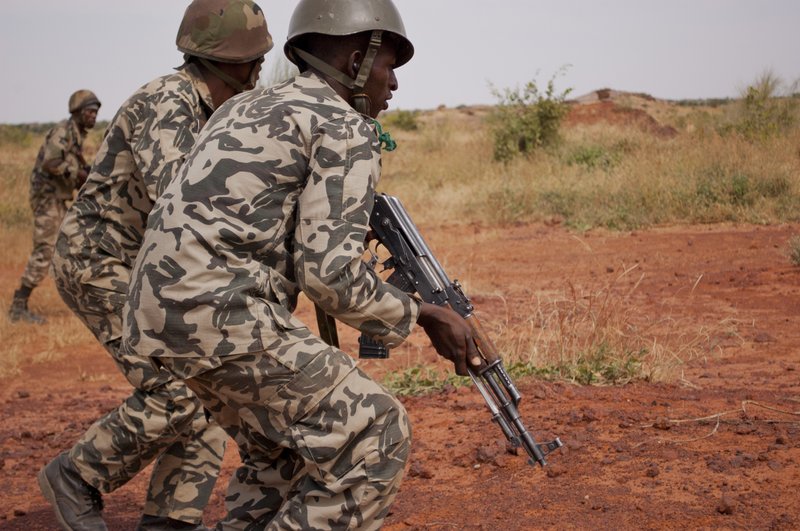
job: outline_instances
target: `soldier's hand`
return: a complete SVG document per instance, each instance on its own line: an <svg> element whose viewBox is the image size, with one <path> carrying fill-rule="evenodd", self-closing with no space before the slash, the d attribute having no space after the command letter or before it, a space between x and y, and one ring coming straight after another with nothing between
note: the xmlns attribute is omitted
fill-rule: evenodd
<svg viewBox="0 0 800 531"><path fill-rule="evenodd" d="M423 302L417 322L425 331L437 352L442 356L454 363L456 374L463 376L468 375L468 366L475 369L481 365L481 358L474 341L470 327L463 318L450 308Z"/></svg>
<svg viewBox="0 0 800 531"><path fill-rule="evenodd" d="M86 169L82 168L78 170L76 178L77 187L80 188L86 181L88 177L88 172Z"/></svg>

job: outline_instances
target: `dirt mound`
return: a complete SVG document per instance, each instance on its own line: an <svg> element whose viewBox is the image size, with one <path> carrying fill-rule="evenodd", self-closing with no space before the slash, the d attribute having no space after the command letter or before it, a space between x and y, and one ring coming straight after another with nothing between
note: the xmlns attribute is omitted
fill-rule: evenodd
<svg viewBox="0 0 800 531"><path fill-rule="evenodd" d="M677 130L670 126L661 124L644 110L623 106L610 99L602 99L596 102L586 103L575 103L571 104L570 110L565 119L565 125L570 126L582 124L594 125L601 122L611 125L623 127L634 127L663 138L672 138L678 134Z"/></svg>

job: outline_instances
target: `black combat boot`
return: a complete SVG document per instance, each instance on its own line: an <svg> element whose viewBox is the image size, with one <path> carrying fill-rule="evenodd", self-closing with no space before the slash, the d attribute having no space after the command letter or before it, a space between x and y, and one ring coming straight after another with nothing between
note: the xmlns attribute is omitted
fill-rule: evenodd
<svg viewBox="0 0 800 531"><path fill-rule="evenodd" d="M190 531L209 531L202 523L198 524L177 520L167 517L155 516L144 514L136 527L136 531L171 531L175 530Z"/></svg>
<svg viewBox="0 0 800 531"><path fill-rule="evenodd" d="M69 531L107 531L107 527L101 517L101 513L103 506L102 497L99 491L84 481L68 457L68 453L64 452L44 467L38 474L38 480L41 491L46 499L52 504L58 521L62 528Z"/></svg>
<svg viewBox="0 0 800 531"><path fill-rule="evenodd" d="M31 312L28 308L28 300L32 291L32 288L25 286L15 291L11 307L9 311L9 319L13 322L22 321L35 324L46 324L46 319Z"/></svg>

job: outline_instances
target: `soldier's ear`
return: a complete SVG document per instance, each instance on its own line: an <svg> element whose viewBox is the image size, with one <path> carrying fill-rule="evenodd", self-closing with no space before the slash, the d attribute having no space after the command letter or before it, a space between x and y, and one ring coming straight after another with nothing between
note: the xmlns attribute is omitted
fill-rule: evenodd
<svg viewBox="0 0 800 531"><path fill-rule="evenodd" d="M363 59L363 54L359 51L355 50L349 55L347 64L349 72L348 73L351 78L356 79L361 63Z"/></svg>

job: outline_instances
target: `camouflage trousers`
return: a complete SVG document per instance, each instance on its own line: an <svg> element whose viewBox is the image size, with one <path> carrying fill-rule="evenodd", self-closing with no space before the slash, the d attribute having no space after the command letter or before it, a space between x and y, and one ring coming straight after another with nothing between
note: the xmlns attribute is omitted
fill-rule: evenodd
<svg viewBox="0 0 800 531"><path fill-rule="evenodd" d="M232 530L296 529L301 530L354 529L379 529L398 491L410 447L410 427L405 409L394 397L355 366L355 361L344 353L325 344L306 329L297 329L293 341L280 341L278 346L261 353L223 357L221 366L186 380L209 411L239 445L242 463L230 481L226 499L227 514L217 529ZM186 360L162 358L166 365L185 364Z"/></svg>
<svg viewBox="0 0 800 531"><path fill-rule="evenodd" d="M30 288L36 288L46 276L53 256L54 248L60 225L65 215L67 208L65 200L59 198L52 194L31 194L30 201L34 219L33 242L33 248L22 276L21 284Z"/></svg>
<svg viewBox="0 0 800 531"><path fill-rule="evenodd" d="M120 349L121 316L127 290L128 268L114 259L96 260L91 271L79 271L68 254L64 253L67 244L60 237L53 263L53 272L57 287L65 302L103 344L122 373L135 388L132 394L118 407L94 423L71 449L70 458L85 481L106 494L125 484L155 459L143 514L166 517L199 524L217 479L228 437L219 425L207 419L205 412L197 398L182 382L153 367L149 359L129 354Z"/></svg>

